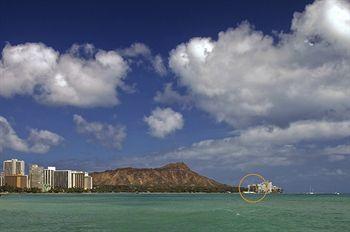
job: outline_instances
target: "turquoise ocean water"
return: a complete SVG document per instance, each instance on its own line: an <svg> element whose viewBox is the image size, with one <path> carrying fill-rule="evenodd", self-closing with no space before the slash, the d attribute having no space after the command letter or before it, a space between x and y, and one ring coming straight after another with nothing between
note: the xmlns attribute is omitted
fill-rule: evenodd
<svg viewBox="0 0 350 232"><path fill-rule="evenodd" d="M249 204L242 201L239 195L235 194L17 194L0 197L0 232L25 231L94 231L98 232L109 231L164 231L168 232L177 231L198 231L202 232L237 231L350 231L350 195L342 195L338 196L332 195L270 195L263 202L256 204Z"/></svg>

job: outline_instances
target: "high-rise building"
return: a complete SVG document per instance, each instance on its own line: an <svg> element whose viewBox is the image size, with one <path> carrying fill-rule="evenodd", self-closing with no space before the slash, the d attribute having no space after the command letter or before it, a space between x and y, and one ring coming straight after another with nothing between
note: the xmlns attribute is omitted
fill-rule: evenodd
<svg viewBox="0 0 350 232"><path fill-rule="evenodd" d="M54 173L56 169L55 167L49 167L46 169L44 169L43 184L43 188L46 192L47 191L53 188L54 186Z"/></svg>
<svg viewBox="0 0 350 232"><path fill-rule="evenodd" d="M58 170L54 171L54 188L72 188L72 171L70 170Z"/></svg>
<svg viewBox="0 0 350 232"><path fill-rule="evenodd" d="M10 175L24 175L25 173L25 165L24 161L15 159L10 159L12 160L7 160L3 162L3 168L4 174L5 176Z"/></svg>
<svg viewBox="0 0 350 232"><path fill-rule="evenodd" d="M24 161L15 159L10 159L12 160L7 160L3 162L3 172L4 170L3 184L11 187L22 188L27 188L28 186L28 176L23 174L25 174L25 165Z"/></svg>
<svg viewBox="0 0 350 232"><path fill-rule="evenodd" d="M86 172L84 176L84 190L89 190L93 188L93 181L91 176L89 176L87 172Z"/></svg>
<svg viewBox="0 0 350 232"><path fill-rule="evenodd" d="M29 173L29 184L31 188L34 188L43 189L44 175L44 168L35 164L31 165Z"/></svg>
<svg viewBox="0 0 350 232"><path fill-rule="evenodd" d="M55 188L62 188L66 189L69 188L92 189L93 185L91 176L89 176L87 172L80 171L62 170L58 170L54 167L47 167L47 170L36 164L30 165L29 176L25 175L24 168L25 166L24 161L13 159L11 160L7 160L3 162L3 166L4 172L2 176L0 174L0 186L5 185L21 188L38 188L44 191L48 191Z"/></svg>
<svg viewBox="0 0 350 232"><path fill-rule="evenodd" d="M4 174L2 171L0 174L0 186L4 186Z"/></svg>
<svg viewBox="0 0 350 232"><path fill-rule="evenodd" d="M83 189L84 187L84 179L85 173L81 171L72 171L71 174L71 178L72 188L79 188Z"/></svg>
<svg viewBox="0 0 350 232"><path fill-rule="evenodd" d="M18 188L27 188L28 186L28 176L26 175L5 175L4 177L5 185L8 186Z"/></svg>

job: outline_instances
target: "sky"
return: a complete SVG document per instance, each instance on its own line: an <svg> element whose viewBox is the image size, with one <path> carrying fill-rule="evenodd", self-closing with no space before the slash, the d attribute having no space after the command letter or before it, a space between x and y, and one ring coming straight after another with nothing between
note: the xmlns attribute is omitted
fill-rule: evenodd
<svg viewBox="0 0 350 232"><path fill-rule="evenodd" d="M172 1L76 1L72 2L22 1L0 0L0 160L15 158L26 160L27 165L35 163L45 166L55 166L59 169L72 169L90 171L100 171L128 166L137 167L158 167L170 162L184 162L197 172L227 184L237 185L241 177L248 173L259 173L288 192L307 192L310 186L317 192L350 192L348 181L350 176L350 2L343 0L297 1Z"/></svg>

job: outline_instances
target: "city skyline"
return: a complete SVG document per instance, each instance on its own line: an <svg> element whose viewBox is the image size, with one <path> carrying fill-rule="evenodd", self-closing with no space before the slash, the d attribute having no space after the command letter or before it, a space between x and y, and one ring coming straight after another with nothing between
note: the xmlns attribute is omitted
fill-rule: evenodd
<svg viewBox="0 0 350 232"><path fill-rule="evenodd" d="M240 178L248 173L258 173L283 187L286 192L307 192L311 183L316 192L350 192L348 181L350 177L350 91L350 46L350 4L347 0L291 1L242 2L226 1L216 4L179 1L167 3L161 1L110 3L100 4L96 1L67 3L20 2L4 0L0 4L5 10L0 16L0 130L0 160L7 160L13 157L46 167L53 166L71 170L101 171L124 167L157 167L170 162L186 162L192 169L223 183L237 185Z"/></svg>
<svg viewBox="0 0 350 232"><path fill-rule="evenodd" d="M25 168L25 161L14 158L2 161L3 165L0 174L0 186L11 187L21 189L37 189L41 192L45 192L64 189L64 190L71 189L76 189L91 190L93 187L93 180L91 176L89 176L88 172L73 170L64 170L56 169L56 167L50 166L46 168L42 167L37 164L30 164L28 169L28 173L26 175Z"/></svg>

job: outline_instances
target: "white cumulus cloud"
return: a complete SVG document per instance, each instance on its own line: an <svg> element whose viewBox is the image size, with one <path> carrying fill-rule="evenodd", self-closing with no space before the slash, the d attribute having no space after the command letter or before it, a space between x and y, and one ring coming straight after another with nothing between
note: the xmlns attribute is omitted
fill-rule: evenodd
<svg viewBox="0 0 350 232"><path fill-rule="evenodd" d="M169 65L178 77L182 85L188 88L197 106L212 115L219 121L225 122L236 128L244 128L255 125L268 124L284 126L299 120L320 120L324 118L335 120L349 119L350 99L350 22L350 8L349 3L339 0L325 0L316 2L308 6L304 12L294 14L290 33L281 33L277 39L256 30L246 22L235 28L230 28L226 31L219 33L217 41L210 38L193 38L186 43L178 45L170 54Z"/></svg>
<svg viewBox="0 0 350 232"><path fill-rule="evenodd" d="M217 121L226 123L233 128L235 136L221 139L210 139L201 141L158 156L146 158L156 162L182 160L206 166L241 168L247 166L258 165L269 166L292 165L327 157L332 161L346 159L349 145L346 141L350 136L349 130L350 122L349 110L350 106L350 2L339 0L320 0L308 5L303 12L294 14L291 24L290 32L285 32L272 36L259 31L247 22L243 22L238 26L219 33L217 39L202 37L191 38L188 42L180 44L170 52L169 66L176 75L181 85L187 89L194 105L213 116ZM169 94L157 93L155 100L162 101L166 95L179 97L167 88Z"/></svg>
<svg viewBox="0 0 350 232"><path fill-rule="evenodd" d="M30 153L30 152L35 153L47 153L51 148L51 147L59 145L63 141L62 137L52 132L45 130L31 129L29 135L28 139L21 139L14 130L9 123L4 117L0 116L0 152L6 149L10 149L16 151Z"/></svg>
<svg viewBox="0 0 350 232"><path fill-rule="evenodd" d="M177 130L182 129L184 122L182 114L176 112L170 108L161 108L157 107L156 109L152 111L150 116L146 117L145 115L144 120L147 124L148 124L150 132L151 135L155 137L162 138L163 138L169 134L170 134Z"/></svg>
<svg viewBox="0 0 350 232"><path fill-rule="evenodd" d="M194 143L190 146L180 148L166 153L136 158L128 162L132 162L150 165L155 163L160 164L169 162L182 161L195 164L199 167L208 167L213 166L222 168L237 169L261 166L265 167L293 165L315 160L316 157L324 156L330 159L338 158L339 155L349 154L349 146L340 145L333 148L328 146L324 147L321 144L330 140L337 142L337 140L346 139L350 137L350 120L341 122L317 121L302 121L291 123L287 128L282 128L275 126L262 126L252 127L242 131L238 135L220 139L209 139Z"/></svg>
<svg viewBox="0 0 350 232"><path fill-rule="evenodd" d="M160 54L153 56L152 53L151 49L146 45L142 43L135 43L130 46L130 47L120 50L120 52L124 57L136 59L135 58L141 57L148 62L148 63L151 67L158 75L163 76L167 74L167 70L164 64L163 58L162 58ZM142 63L143 61L144 60L139 60L135 59L137 60L131 60L131 62Z"/></svg>
<svg viewBox="0 0 350 232"><path fill-rule="evenodd" d="M166 85L165 83L164 90L162 91L157 91L156 94L153 99L156 102L164 104L177 104L181 106L183 108L190 108L192 103L191 102L191 96L187 95L182 95L174 89L172 83L167 83Z"/></svg>
<svg viewBox="0 0 350 232"><path fill-rule="evenodd" d="M2 57L0 61L0 96L7 97L11 97L15 95L31 95L40 103L56 105L69 105L82 107L111 106L118 105L117 88L123 85L123 81L129 68L127 63L117 52L113 51L95 50L92 45L84 45L81 50L79 45L73 45L69 52L60 54L52 48L40 43L26 43L17 45L6 45L2 52ZM83 52L82 56L79 51Z"/></svg>
<svg viewBox="0 0 350 232"><path fill-rule="evenodd" d="M86 135L91 141L97 142L106 147L120 149L126 137L125 127L120 125L112 125L104 123L98 122L90 122L85 119L79 115L74 115L73 120L76 125L77 132L81 134Z"/></svg>

